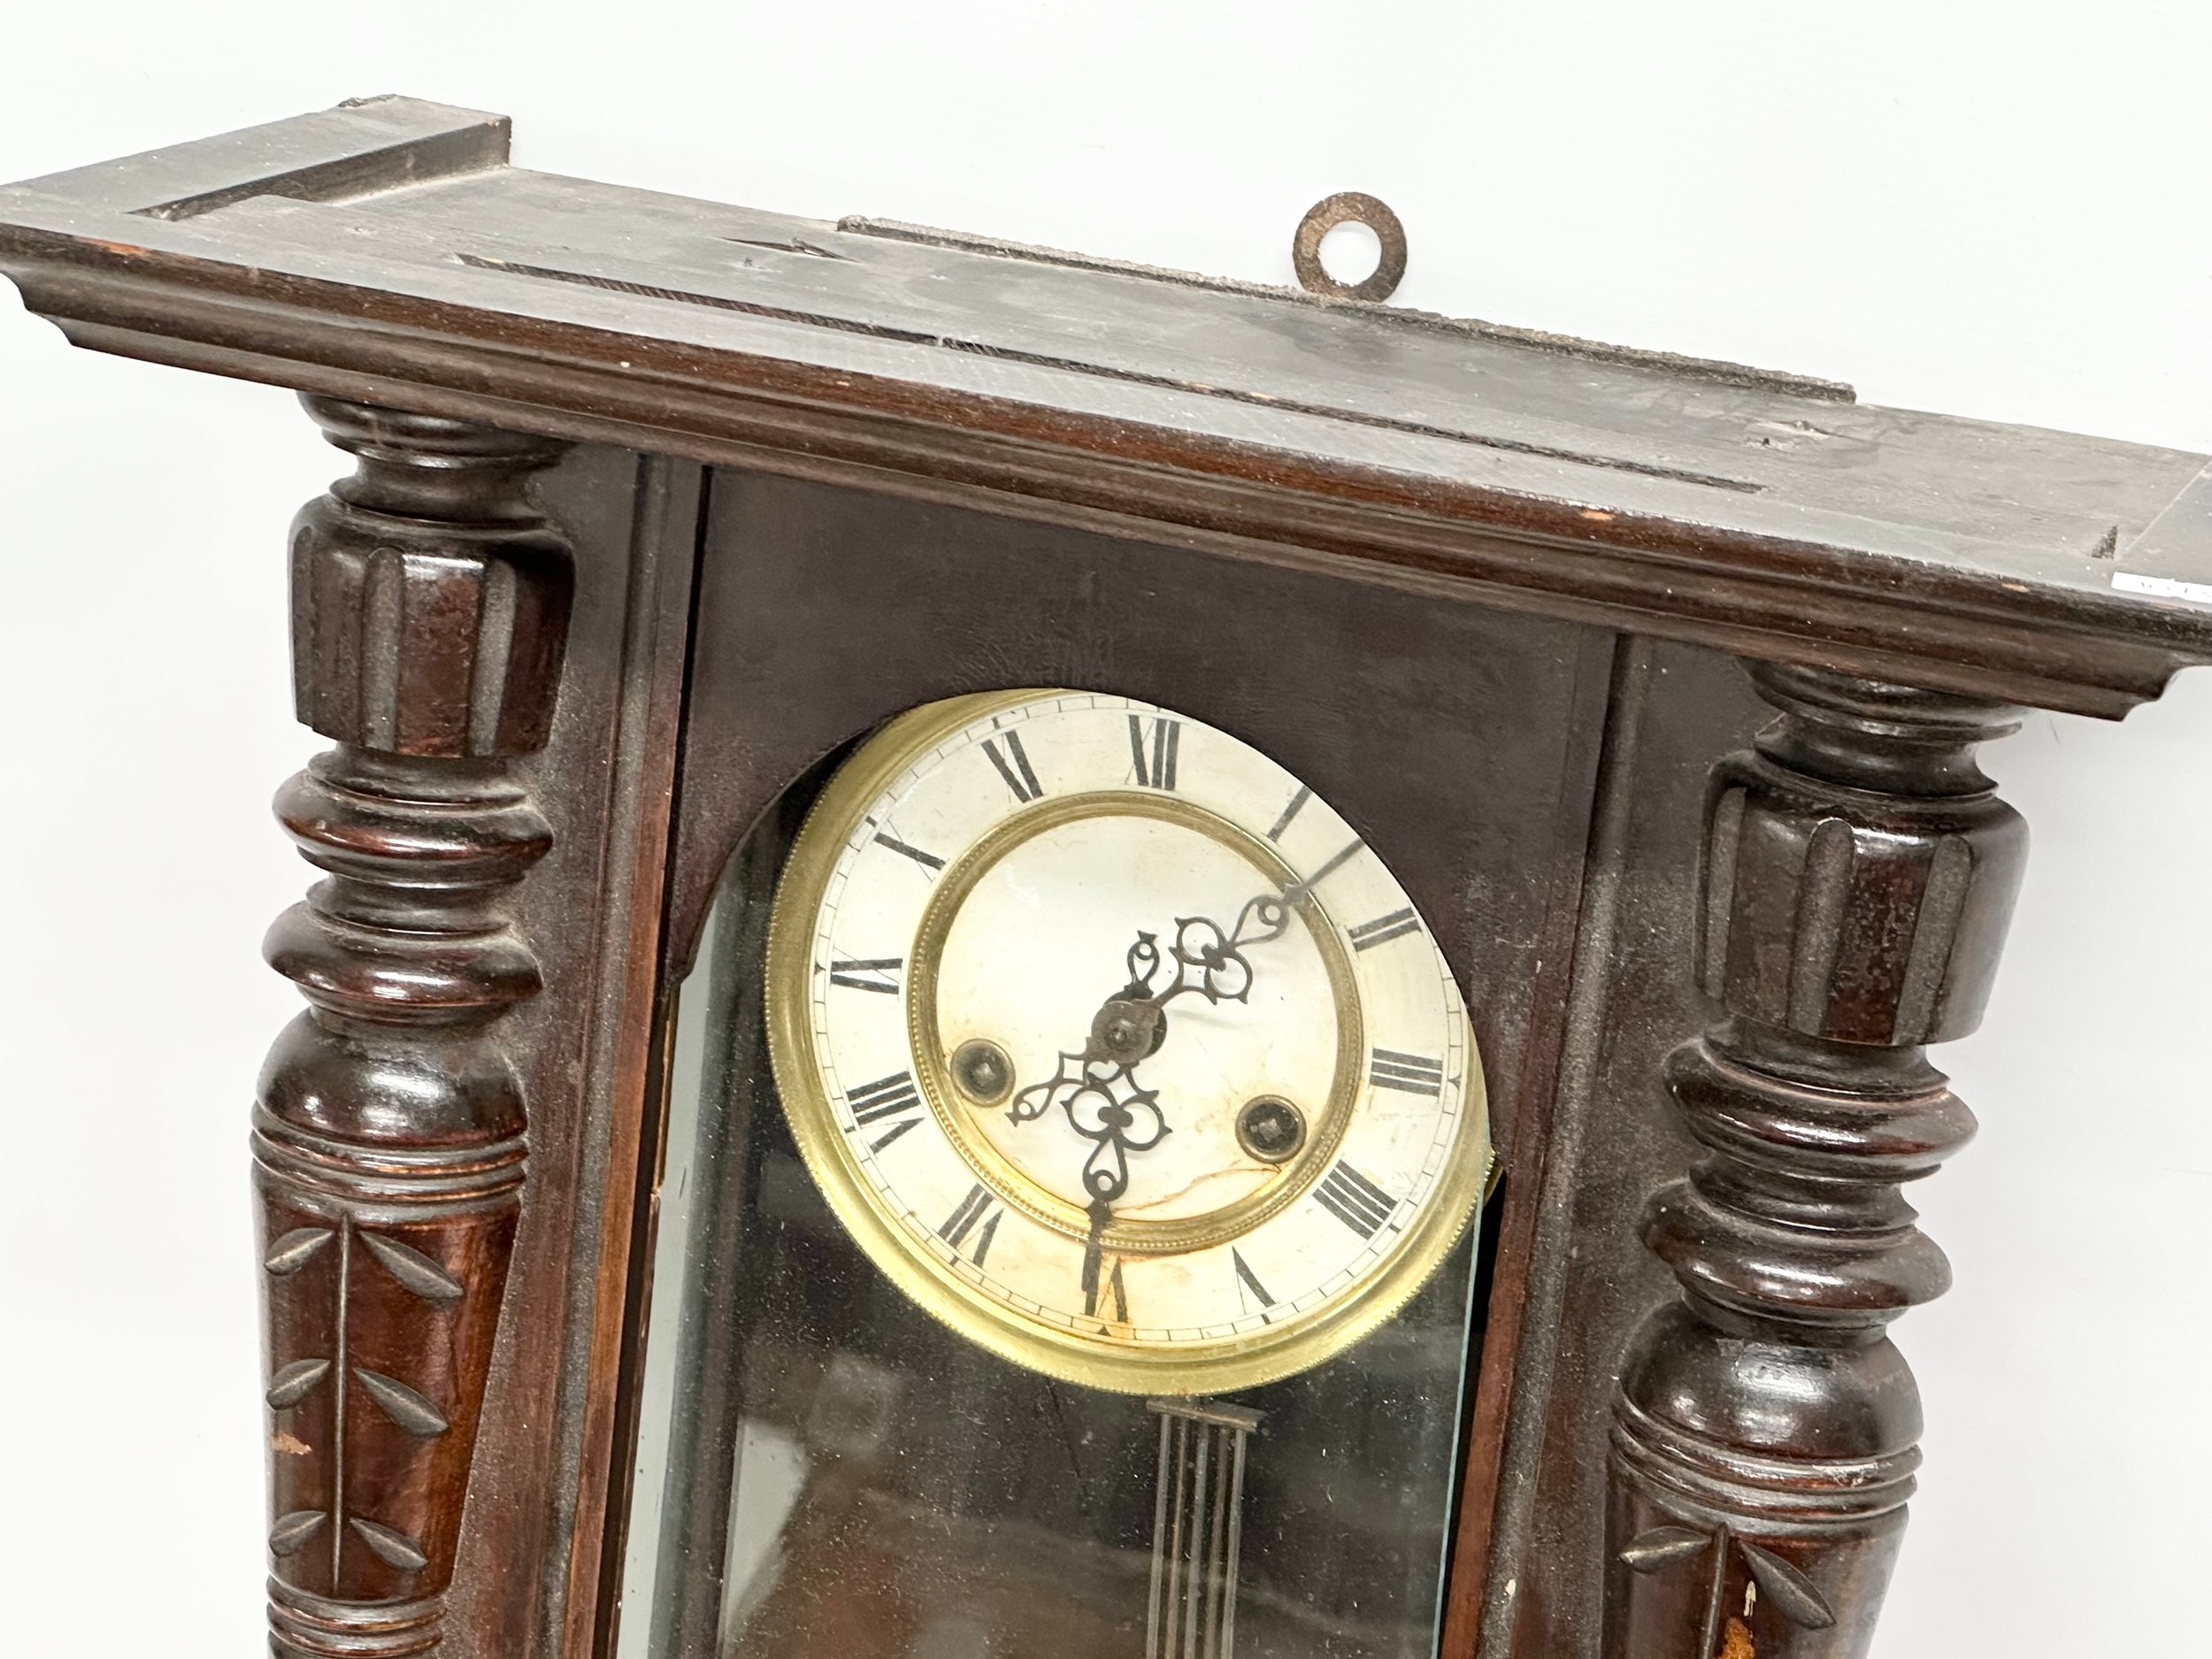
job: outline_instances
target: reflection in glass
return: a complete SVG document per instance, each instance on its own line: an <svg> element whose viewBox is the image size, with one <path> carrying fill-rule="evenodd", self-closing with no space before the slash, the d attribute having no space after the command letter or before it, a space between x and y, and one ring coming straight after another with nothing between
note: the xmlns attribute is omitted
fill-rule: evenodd
<svg viewBox="0 0 2212 1659"><path fill-rule="evenodd" d="M1472 1233L1397 1318L1343 1356L1300 1376L1214 1402L1172 1402L1097 1392L1033 1374L975 1348L920 1310L876 1271L829 1212L792 1144L769 1079L758 982L769 892L796 813L788 808L733 860L683 996L671 1063L670 1115L618 1659L1141 1659L1147 1655L1287 1659L1425 1659L1434 1651L1470 1346Z"/></svg>

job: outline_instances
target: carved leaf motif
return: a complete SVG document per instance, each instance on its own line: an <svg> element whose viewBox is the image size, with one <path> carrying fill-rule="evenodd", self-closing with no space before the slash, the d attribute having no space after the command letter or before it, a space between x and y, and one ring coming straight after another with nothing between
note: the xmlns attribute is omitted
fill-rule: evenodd
<svg viewBox="0 0 2212 1659"><path fill-rule="evenodd" d="M355 1367L353 1373L357 1380L392 1422L411 1435L426 1440L445 1433L449 1426L447 1418L433 1402L404 1383L365 1368Z"/></svg>
<svg viewBox="0 0 2212 1659"><path fill-rule="evenodd" d="M334 1235L331 1229L318 1227L306 1227L288 1232L273 1242L265 1258L265 1270L273 1276L284 1277L296 1272L326 1246Z"/></svg>
<svg viewBox="0 0 2212 1659"><path fill-rule="evenodd" d="M360 1237L371 1254L400 1284L423 1300L442 1304L459 1300L465 1288L427 1256L402 1242L365 1231Z"/></svg>
<svg viewBox="0 0 2212 1659"><path fill-rule="evenodd" d="M317 1386L331 1369L331 1362L326 1359L303 1359L286 1365L276 1372L265 1394L266 1402L273 1409L283 1409L298 1402Z"/></svg>
<svg viewBox="0 0 2212 1659"><path fill-rule="evenodd" d="M1619 1552L1619 1558L1639 1573L1647 1573L1701 1553L1711 1545L1711 1536L1678 1526L1660 1526L1640 1534Z"/></svg>
<svg viewBox="0 0 2212 1659"><path fill-rule="evenodd" d="M1800 1628L1824 1629L1833 1624L1835 1617L1819 1591L1800 1570L1771 1551L1746 1540L1737 1540L1746 1564L1759 1590Z"/></svg>
<svg viewBox="0 0 2212 1659"><path fill-rule="evenodd" d="M349 1517L349 1524L377 1555L391 1567L404 1571L418 1571L427 1564L427 1557L415 1540L396 1530L360 1517Z"/></svg>
<svg viewBox="0 0 2212 1659"><path fill-rule="evenodd" d="M273 1526L268 1536L268 1548L277 1556L288 1556L300 1549L326 1522L328 1517L321 1510L296 1510L280 1517Z"/></svg>

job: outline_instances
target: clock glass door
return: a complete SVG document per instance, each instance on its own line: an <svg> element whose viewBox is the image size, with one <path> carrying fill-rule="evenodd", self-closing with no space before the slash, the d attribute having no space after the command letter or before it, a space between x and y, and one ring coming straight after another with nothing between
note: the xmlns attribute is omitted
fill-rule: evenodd
<svg viewBox="0 0 2212 1659"><path fill-rule="evenodd" d="M823 767L745 844L724 880L669 1043L669 1120L619 1644L625 1659L808 1655L1427 1655L1434 1647L1472 1362L1489 1154L1484 1067L1459 983L1416 903L1318 786L1227 733L1169 708L1087 692L1046 688L968 696L909 711Z"/></svg>

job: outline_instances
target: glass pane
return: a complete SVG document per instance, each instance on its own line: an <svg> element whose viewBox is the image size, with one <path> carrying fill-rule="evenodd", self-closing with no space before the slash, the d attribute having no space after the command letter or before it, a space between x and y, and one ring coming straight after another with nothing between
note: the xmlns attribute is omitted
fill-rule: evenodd
<svg viewBox="0 0 2212 1659"><path fill-rule="evenodd" d="M1273 1659L1419 1659L1434 1652L1470 1366L1476 1252L1472 1229L1397 1318L1345 1353L1299 1376L1214 1401L1153 1401L1058 1382L994 1356L939 1324L882 1275L833 1217L796 1152L770 1079L758 982L774 869L795 823L789 812L740 853L718 899L699 965L683 987L672 1059L669 1133L619 1647L620 1659L985 1659L988 1655L1264 1655Z"/></svg>

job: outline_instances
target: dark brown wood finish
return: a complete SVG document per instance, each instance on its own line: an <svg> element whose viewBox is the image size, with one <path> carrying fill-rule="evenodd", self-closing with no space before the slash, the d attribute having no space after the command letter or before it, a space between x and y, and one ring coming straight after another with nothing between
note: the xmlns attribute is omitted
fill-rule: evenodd
<svg viewBox="0 0 2212 1659"><path fill-rule="evenodd" d="M1596 1659L1611 1402L1621 1357L1642 1320L1672 1292L1672 1280L1637 1237L1635 1218L1647 1194L1687 1172L1695 1148L1678 1114L1668 1109L1661 1079L1667 1055L1706 1018L1694 970L1701 824L1709 775L1715 760L1751 738L1765 711L1737 664L1700 649L1645 642L1640 680L1624 685L1608 713L1608 782L1596 813L1560 1090L1555 1097L1520 1340L1521 1361L1504 1385L1509 1426L1485 1559L1453 1582L1455 1631L1478 1635L1480 1659Z"/></svg>
<svg viewBox="0 0 2212 1659"><path fill-rule="evenodd" d="M615 1419L629 1311L634 1183L652 1029L631 1012L652 999L699 484L698 469L397 411L316 400L311 409L362 469L303 512L294 536L296 656L302 718L342 744L285 788L279 814L328 879L272 933L271 958L314 1002L273 1056L257 1120L268 1258L275 1626L298 1654L426 1652L449 1599L461 1652L587 1649L603 1603L599 1517L618 1492ZM531 1108L527 1218L517 1234L526 1098Z"/></svg>
<svg viewBox="0 0 2212 1659"><path fill-rule="evenodd" d="M1971 1125L1918 1056L1917 1040L1959 1034L1978 1014L2019 860L2018 824L1970 765L1973 743L2008 728L2008 711L1938 695L1768 669L1753 677L1706 653L1660 647L1641 706L1616 700L1614 733L1633 779L1616 833L1594 833L1590 905L1609 898L1617 922L1603 948L1578 961L1568 1051L1590 1054L1590 1087L1560 1089L1543 1214L1565 1240L1532 1284L1512 1405L1527 1431L1513 1437L1480 1593L1483 1659L1761 1652L1858 1653L1871 1629L1916 1457L1916 1403L1883 1325L1944 1284L1939 1256L1911 1226L1896 1183L1929 1172ZM1802 1574L1832 1621L1793 1592ZM1669 1083L1685 1110L1662 1109ZM1705 1040L1682 1039L1717 1015Z"/></svg>
<svg viewBox="0 0 2212 1659"><path fill-rule="evenodd" d="M638 449L769 470L1311 568L1453 602L1479 602L1999 699L2115 717L2212 650L2212 610L2114 588L2114 574L2205 580L2205 457L2101 440L1861 406L1832 383L1168 273L872 220L810 221L534 173L507 166L502 117L386 97L13 187L0 196L0 266L79 343L153 360Z"/></svg>
<svg viewBox="0 0 2212 1659"><path fill-rule="evenodd" d="M1553 1393L1576 1180L1579 1178L1615 959L1642 726L1654 672L1650 642L1625 635L1616 640L1606 703L1578 724L1600 740L1581 885L1571 902L1574 926L1568 994L1543 1010L1544 1050L1552 1061L1525 1110L1541 1133L1525 1135L1499 1225L1493 1294L1485 1323L1484 1347L1468 1431L1458 1533L1454 1541L1440 1651L1453 1659L1472 1654L1486 1623L1500 1633L1511 1630L1509 1619L1489 1617L1483 1594L1495 1562L1518 1561L1529 1528L1545 1407Z"/></svg>
<svg viewBox="0 0 2212 1659"><path fill-rule="evenodd" d="M555 833L553 852L512 897L513 916L544 962L545 991L508 1018L508 1045L532 1103L531 1175L490 1383L452 1602L450 1649L467 1655L589 1653L593 1630L606 1615L605 1516L627 1490L627 1469L615 1440L634 1296L633 1240L650 1221L636 1209L656 1143L646 1120L654 1003L701 479L700 469L668 459L584 448L541 479L534 493L574 549L577 581L565 672L547 748L520 765Z"/></svg>
<svg viewBox="0 0 2212 1659"><path fill-rule="evenodd" d="M1485 1515L1508 1455L1503 1391L1514 1374L1570 995L1594 812L1619 816L1628 780L1617 760L1601 785L1609 700L1648 672L1642 648L1601 632L1334 583L1315 573L1229 565L1187 549L1094 536L754 474L715 473L707 518L683 772L687 783L669 885L672 973L680 973L732 852L792 783L827 755L904 707L979 688L1053 684L1147 695L1225 729L1279 757L1346 815L1405 886L1468 987L1504 1175L1501 1236L1465 1467L1470 1524ZM675 1548L694 1627L718 1602L738 1404L726 1364L702 1357L696 1391L726 1396L721 1418L692 1430L707 1448L698 1488L669 1499L694 1517ZM733 1340L726 1320L697 1310L703 1355L724 1353ZM772 862L753 888L765 903Z"/></svg>
<svg viewBox="0 0 2212 1659"><path fill-rule="evenodd" d="M1899 1313L1948 1287L1945 1257L1916 1227L1898 1183L1926 1176L1973 1133L1973 1118L1924 1057L1924 1045L1970 1033L1985 1005L2025 853L2025 828L1974 764L1975 746L2015 729L2013 711L1963 699L1829 674L1765 667L1756 681L1782 716L1717 772L1707 822L1699 973L1724 1020L1671 1056L1666 1080L1707 1157L1647 1202L1642 1237L1680 1281L1684 1297L1650 1317L1625 1356L1613 1425L1604 1647L1608 1659L1699 1659L1720 1652L1855 1659L1868 1652L1919 1462L1918 1391L1885 1329Z"/></svg>
<svg viewBox="0 0 2212 1659"><path fill-rule="evenodd" d="M652 1219L656 1018L730 849L820 757L902 706L973 688L1064 682L1163 700L1259 743L1320 786L1392 863L1471 985L1509 1169L1443 1650L1452 1659L1702 1659L1863 1654L1909 1491L1918 1408L1885 1325L1945 1279L1899 1194L1971 1128L1920 1047L1970 1029L1993 972L2019 833L1970 761L2017 703L2116 717L2211 650L2212 513L2203 457L1857 405L1844 388L866 220L807 221L514 170L502 118L390 97L0 189L0 266L80 344L300 388L361 472L303 515L294 544L301 717L339 743L280 797L288 828L328 879L272 933L272 958L311 1002L272 1058L256 1120L269 1314L274 1627L292 1655L420 1653L584 1659L612 1632Z"/></svg>
<svg viewBox="0 0 2212 1659"><path fill-rule="evenodd" d="M333 442L359 457L359 472L303 511L293 530L294 651L300 718L340 745L286 786L276 806L288 832L326 879L273 928L266 954L312 1004L284 1033L264 1071L255 1116L271 1421L271 1620L275 1650L301 1658L425 1652L439 1640L524 1179L526 1102L495 1029L503 1014L541 987L540 962L504 916L502 897L549 849L549 830L509 762L541 746L550 724L573 586L568 549L524 495L524 477L557 459L559 444L443 419L324 400L310 405Z"/></svg>

